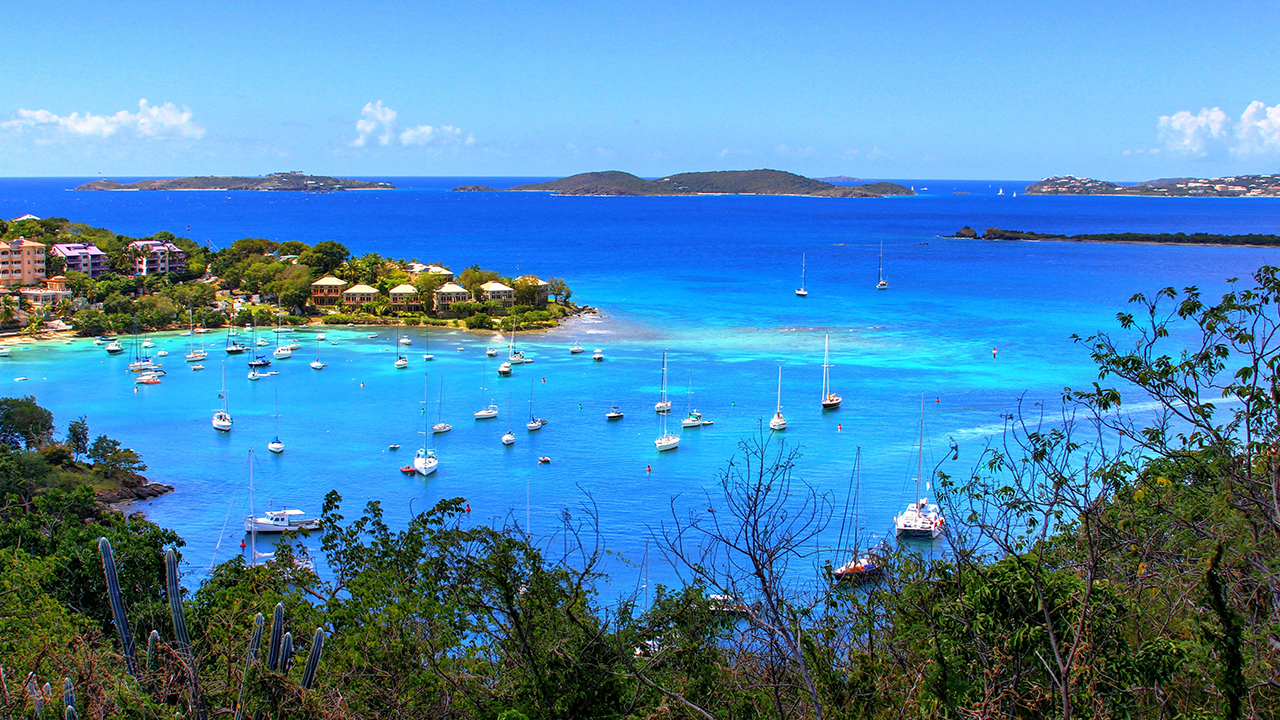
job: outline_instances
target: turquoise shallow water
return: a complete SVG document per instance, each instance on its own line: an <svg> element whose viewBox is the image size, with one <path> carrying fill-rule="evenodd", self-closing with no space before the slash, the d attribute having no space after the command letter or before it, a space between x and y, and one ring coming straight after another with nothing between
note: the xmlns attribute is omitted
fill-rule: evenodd
<svg viewBox="0 0 1280 720"><path fill-rule="evenodd" d="M1277 256L1273 250L1058 243L996 243L940 239L963 225L1074 232L1137 230L1263 232L1280 231L1280 201L1252 199L1047 198L996 196L994 183L929 183L936 194L878 201L753 197L661 198L571 198L443 192L463 179L394 179L404 190L330 195L186 193L68 193L73 180L0 180L0 212L66 216L135 235L192 225L190 236L223 246L238 237L340 241L361 252L563 277L580 300L603 312L518 341L537 362L501 379L482 348L502 340L456 331L410 329L410 370L394 370L394 337L384 329L325 328L324 372L310 370L314 332L294 334L303 349L271 366L281 374L250 383L243 358L226 362L233 433L217 434L209 423L221 380L222 336L213 334L205 372L190 372L180 358L187 340L172 333L155 336L169 352L163 384L135 389L124 356L112 358L86 340L22 345L0 363L0 377L52 409L61 428L76 416L143 453L151 478L179 489L142 507L151 518L182 533L192 577L239 550L238 520L247 513L247 449L256 448L257 501L318 511L328 489L342 493L348 518L367 500L380 499L393 525L444 497L464 496L476 523L527 518L535 535L552 533L566 507L579 519L587 496L595 503L608 548L638 562L652 527L670 517L671 505L697 504L743 439L758 431L774 410L778 365L782 365L786 440L803 451L797 476L843 498L858 447L863 449L862 525L881 535L911 495L920 397L926 402L926 463L940 461L953 438L962 452L946 469L964 473L1020 396L1053 408L1064 386L1083 386L1096 378L1086 353L1067 338L1112 326L1132 293L1195 284L1212 293ZM692 372L692 404L716 425L682 432L680 449L659 455L653 447L662 349L668 348L674 420L683 413ZM436 438L441 470L427 480L400 475L421 438L424 372L429 380L428 418L434 424L444 383L443 416L456 430ZM846 399L841 411L823 414L819 407L823 339L830 332L833 386ZM277 389L284 455L267 454ZM536 412L551 422L539 433L525 432L532 384ZM503 417L477 423L470 415L492 396ZM795 298L802 251L807 257L809 298ZM881 241L889 291L874 290ZM611 404L627 412L616 424L603 419ZM674 572L654 566L652 579L674 581ZM508 449L498 439L509 426L518 438ZM634 571L610 561L623 584ZM589 359L596 346L607 355L603 364ZM589 352L570 356L575 340Z"/></svg>

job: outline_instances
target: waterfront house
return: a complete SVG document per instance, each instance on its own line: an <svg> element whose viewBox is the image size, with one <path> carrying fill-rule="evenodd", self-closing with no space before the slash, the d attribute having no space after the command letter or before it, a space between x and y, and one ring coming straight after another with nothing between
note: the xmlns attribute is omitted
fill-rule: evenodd
<svg viewBox="0 0 1280 720"><path fill-rule="evenodd" d="M389 291L390 304L393 310L402 311L419 310L422 306L417 289L412 285L406 283L397 286Z"/></svg>
<svg viewBox="0 0 1280 720"><path fill-rule="evenodd" d="M51 306L65 299L69 299L73 295L72 291L67 290L65 286L66 277L59 275L47 280L44 288L24 288L19 291L22 298L32 305Z"/></svg>
<svg viewBox="0 0 1280 720"><path fill-rule="evenodd" d="M481 301L496 301L502 303L503 307L508 308L512 307L515 302L515 294L514 289L502 283L495 281L490 281L481 285Z"/></svg>
<svg viewBox="0 0 1280 720"><path fill-rule="evenodd" d="M332 276L325 276L311 284L311 304L317 307L333 306L342 301L342 293L349 287L347 282Z"/></svg>
<svg viewBox="0 0 1280 720"><path fill-rule="evenodd" d="M533 275L527 275L516 279L518 282L531 284L535 288L534 305L538 307L546 307L549 297L549 283Z"/></svg>
<svg viewBox="0 0 1280 720"><path fill-rule="evenodd" d="M134 275L148 275L186 272L186 253L171 242L147 239L134 241L128 244L132 268Z"/></svg>
<svg viewBox="0 0 1280 720"><path fill-rule="evenodd" d="M46 278L46 245L20 237L8 243L0 241L0 286L35 285Z"/></svg>
<svg viewBox="0 0 1280 720"><path fill-rule="evenodd" d="M375 288L362 284L358 284L342 292L341 296L343 304L349 307L357 307L366 303L373 302L379 299L379 293Z"/></svg>
<svg viewBox="0 0 1280 720"><path fill-rule="evenodd" d="M434 311L441 315L451 312L451 307L454 303L463 302L469 302L471 298L470 293L463 287L451 282L447 282L434 292Z"/></svg>
<svg viewBox="0 0 1280 720"><path fill-rule="evenodd" d="M95 279L110 270L110 260L107 254L90 241L81 243L58 243L53 245L50 252L65 259L66 270L81 272Z"/></svg>

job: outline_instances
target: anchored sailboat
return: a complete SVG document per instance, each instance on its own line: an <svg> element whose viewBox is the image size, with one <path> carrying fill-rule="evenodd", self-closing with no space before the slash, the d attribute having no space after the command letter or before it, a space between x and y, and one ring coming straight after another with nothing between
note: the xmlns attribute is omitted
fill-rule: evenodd
<svg viewBox="0 0 1280 720"><path fill-rule="evenodd" d="M829 371L832 366L829 362L829 332L826 337L826 341L824 349L823 381L821 405L824 410L839 408L843 399L831 391L829 379Z"/></svg>
<svg viewBox="0 0 1280 720"><path fill-rule="evenodd" d="M667 350L664 349L661 378L660 399L654 406L657 413L666 413L670 411L671 407L671 402L668 398L667 391Z"/></svg>
<svg viewBox="0 0 1280 720"><path fill-rule="evenodd" d="M921 496L921 486L923 471L923 447L924 397L922 393L921 401L918 467L917 471L915 496L918 500L908 504L907 509L894 518L897 537L934 539L942 532L945 520L936 504L930 504L927 498Z"/></svg>
<svg viewBox="0 0 1280 720"><path fill-rule="evenodd" d="M879 290L888 289L888 284L883 275L883 241L881 241L880 248L879 279L876 288Z"/></svg>
<svg viewBox="0 0 1280 720"><path fill-rule="evenodd" d="M233 424L232 416L229 414L227 400L227 391L225 381L225 361L223 362L222 383L222 387L218 397L222 400L222 409L214 412L212 419L212 424L215 429L220 431L229 432Z"/></svg>
<svg viewBox="0 0 1280 720"><path fill-rule="evenodd" d="M278 454L282 453L284 449L284 445L279 436L279 425L278 420L279 416L278 407L278 384L275 388L275 411L273 416L275 419L275 435L273 439L268 445L268 449L272 452Z"/></svg>
<svg viewBox="0 0 1280 720"><path fill-rule="evenodd" d="M531 431L535 431L539 430L547 423L546 419L537 417L534 413L533 408L534 383L531 378L530 411L530 418L526 425L527 430Z"/></svg>
<svg viewBox="0 0 1280 720"><path fill-rule="evenodd" d="M422 448L417 451L413 463L413 467L419 474L426 476L435 472L438 466L438 460L435 450L426 447L426 439L431 434L427 427L427 414L426 407L428 400L428 377L424 372L424 396L422 413L424 422L424 430L420 432L424 436Z"/></svg>
<svg viewBox="0 0 1280 720"><path fill-rule="evenodd" d="M782 367L779 365L778 375L777 408L775 414L769 424L770 429L774 431L781 431L785 430L787 424L782 412L781 397L781 383Z"/></svg>
<svg viewBox="0 0 1280 720"><path fill-rule="evenodd" d="M802 279L800 288L795 291L795 294L800 297L807 297L808 293L805 287L805 256L802 252Z"/></svg>

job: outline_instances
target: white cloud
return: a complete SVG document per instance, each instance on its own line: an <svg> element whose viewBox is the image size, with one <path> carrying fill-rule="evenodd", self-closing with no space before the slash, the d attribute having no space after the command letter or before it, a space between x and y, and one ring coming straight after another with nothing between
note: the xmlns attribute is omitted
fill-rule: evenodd
<svg viewBox="0 0 1280 720"><path fill-rule="evenodd" d="M139 137L162 138L184 138L199 139L205 135L205 130L193 122L193 113L188 109L168 102L157 106L150 105L146 99L140 99L137 113L122 110L112 115L81 114L74 112L66 116L59 116L47 110L34 110L19 109L16 118L0 123L0 128L11 131L36 133L46 141L56 137L109 138L118 133L131 132Z"/></svg>
<svg viewBox="0 0 1280 720"><path fill-rule="evenodd" d="M1158 123L1159 136L1166 149L1174 154L1204 156L1225 151L1237 156L1271 154L1280 153L1280 104L1269 108L1263 101L1252 101L1237 120L1230 119L1219 107L1201 109L1196 115L1184 110L1168 116L1161 116Z"/></svg>
<svg viewBox="0 0 1280 720"><path fill-rule="evenodd" d="M1254 101L1245 110L1237 127L1236 134L1239 143L1233 151L1237 154L1270 153L1280 151L1280 104L1269 108L1262 101Z"/></svg>
<svg viewBox="0 0 1280 720"><path fill-rule="evenodd" d="M457 145L470 146L476 143L473 133L465 133L459 128L448 125L437 126L425 125L418 125L398 131L398 113L385 105L380 100L375 103L367 103L361 111L362 118L356 122L357 137L347 143L353 147L365 147L371 139L375 139L378 145L389 145L396 141L403 146L434 146Z"/></svg>

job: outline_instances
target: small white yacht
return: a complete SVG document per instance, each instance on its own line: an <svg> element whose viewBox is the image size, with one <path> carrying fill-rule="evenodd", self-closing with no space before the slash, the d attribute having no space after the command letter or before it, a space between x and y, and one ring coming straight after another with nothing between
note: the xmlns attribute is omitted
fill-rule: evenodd
<svg viewBox="0 0 1280 720"><path fill-rule="evenodd" d="M438 469L438 460L435 450L423 447L418 450L413 461L413 467L418 474L425 476L433 474Z"/></svg>
<svg viewBox="0 0 1280 720"><path fill-rule="evenodd" d="M502 444L509 446L514 444L515 440L515 436L513 431L509 430L501 437Z"/></svg>
<svg viewBox="0 0 1280 720"><path fill-rule="evenodd" d="M243 524L245 532L272 533L281 533L286 531L303 530L315 530L319 528L320 522L317 518L306 518L304 511L297 509L269 510L260 518L249 517L244 519Z"/></svg>
<svg viewBox="0 0 1280 720"><path fill-rule="evenodd" d="M604 355L601 349L598 348L594 350L592 357L593 361L603 361Z"/></svg>
<svg viewBox="0 0 1280 720"><path fill-rule="evenodd" d="M494 404L490 404L489 406L474 413L475 419L490 419L498 417L498 407Z"/></svg>
<svg viewBox="0 0 1280 720"><path fill-rule="evenodd" d="M570 349L570 354L579 354L584 352L584 348L576 342Z"/></svg>

